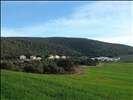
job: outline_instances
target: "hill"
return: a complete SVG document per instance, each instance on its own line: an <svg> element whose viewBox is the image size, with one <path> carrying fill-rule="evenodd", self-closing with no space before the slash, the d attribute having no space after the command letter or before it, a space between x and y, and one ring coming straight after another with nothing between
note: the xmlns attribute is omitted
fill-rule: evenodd
<svg viewBox="0 0 133 100"><path fill-rule="evenodd" d="M23 37L1 37L1 58L4 59L12 58L16 58L23 54L29 56L29 55L44 56L52 54L53 55L59 55L76 56L82 56L82 55L90 57L101 56L113 56L128 55L133 54L133 47L119 44L114 44L102 42L94 40L82 38L67 38L59 37L45 38L41 38Z"/></svg>
<svg viewBox="0 0 133 100"><path fill-rule="evenodd" d="M77 51L80 52L85 55L90 57L101 56L118 56L122 55L133 54L133 47L125 45L117 44L108 43L94 40L82 38L49 38L48 40L53 43L64 45Z"/></svg>

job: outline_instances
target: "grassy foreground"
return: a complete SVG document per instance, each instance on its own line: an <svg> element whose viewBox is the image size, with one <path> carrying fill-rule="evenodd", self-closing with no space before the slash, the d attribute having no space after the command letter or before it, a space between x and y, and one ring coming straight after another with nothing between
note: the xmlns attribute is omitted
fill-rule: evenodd
<svg viewBox="0 0 133 100"><path fill-rule="evenodd" d="M15 72L11 71L1 70L1 100L133 100L133 63L107 63L102 66L98 67L86 67L82 69L86 72L83 74L78 76L58 75L53 75L35 74L19 72Z"/></svg>

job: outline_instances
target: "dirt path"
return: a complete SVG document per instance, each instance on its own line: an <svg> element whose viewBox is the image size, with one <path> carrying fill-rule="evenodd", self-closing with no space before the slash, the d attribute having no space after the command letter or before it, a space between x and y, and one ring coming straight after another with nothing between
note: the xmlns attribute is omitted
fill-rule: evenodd
<svg viewBox="0 0 133 100"><path fill-rule="evenodd" d="M73 74L67 74L65 75L72 76L76 76L81 75L85 73L82 68L85 67L94 67L92 66L80 66L75 69L77 71ZM100 63L100 64L96 66L95 67L98 67L102 66L103 64L104 63Z"/></svg>
<svg viewBox="0 0 133 100"><path fill-rule="evenodd" d="M82 67L77 67L75 70L77 71L73 74L67 74L71 76L76 76L84 74L84 70L83 72Z"/></svg>

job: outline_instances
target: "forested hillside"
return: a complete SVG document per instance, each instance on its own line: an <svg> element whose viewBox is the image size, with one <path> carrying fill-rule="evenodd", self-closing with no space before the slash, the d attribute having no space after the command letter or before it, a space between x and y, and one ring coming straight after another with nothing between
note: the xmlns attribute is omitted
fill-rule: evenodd
<svg viewBox="0 0 133 100"><path fill-rule="evenodd" d="M128 46L124 45L116 44L107 43L99 41L89 39L79 38L49 38L46 40L50 40L48 41L50 42L63 45L73 49L84 54L85 55L90 57L101 56L118 56L122 55L133 54L133 47Z"/></svg>
<svg viewBox="0 0 133 100"><path fill-rule="evenodd" d="M82 55L90 57L101 56L114 56L127 55L133 54L133 47L128 46L124 45L107 43L93 40L81 38L61 38L57 37L49 38L40 38L22 37L1 37L1 58L3 59L12 58L16 58L23 54L24 55L28 56L33 55L44 56L52 54L53 55L59 55L76 56L80 56Z"/></svg>

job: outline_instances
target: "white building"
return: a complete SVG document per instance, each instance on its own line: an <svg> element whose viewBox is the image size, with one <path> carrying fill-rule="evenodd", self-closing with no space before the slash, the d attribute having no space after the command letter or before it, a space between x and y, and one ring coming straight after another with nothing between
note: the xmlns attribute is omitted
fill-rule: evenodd
<svg viewBox="0 0 133 100"><path fill-rule="evenodd" d="M39 57L36 57L35 61L36 60L41 60L43 58Z"/></svg>
<svg viewBox="0 0 133 100"><path fill-rule="evenodd" d="M106 61L110 58L108 57L97 57L93 58L90 58L93 60L98 59L100 61Z"/></svg>
<svg viewBox="0 0 133 100"><path fill-rule="evenodd" d="M30 56L30 60L36 60L36 56Z"/></svg>
<svg viewBox="0 0 133 100"><path fill-rule="evenodd" d="M22 55L20 56L20 60L26 60L26 56Z"/></svg>
<svg viewBox="0 0 133 100"><path fill-rule="evenodd" d="M120 60L120 58L112 58L112 61L116 62Z"/></svg>
<svg viewBox="0 0 133 100"><path fill-rule="evenodd" d="M100 60L102 61L106 61L110 58L108 57L100 57Z"/></svg>
<svg viewBox="0 0 133 100"><path fill-rule="evenodd" d="M56 56L55 54L54 59L59 59L61 57L57 55Z"/></svg>
<svg viewBox="0 0 133 100"><path fill-rule="evenodd" d="M61 58L64 59L66 59L66 56L62 56Z"/></svg>
<svg viewBox="0 0 133 100"><path fill-rule="evenodd" d="M108 58L107 61L113 61L113 58Z"/></svg>
<svg viewBox="0 0 133 100"><path fill-rule="evenodd" d="M54 59L54 56L53 55L49 55L48 59Z"/></svg>
<svg viewBox="0 0 133 100"><path fill-rule="evenodd" d="M103 57L96 57L94 58L90 58L93 60L98 59L98 60L103 62L106 61L116 62L120 60L120 58L115 58Z"/></svg>

